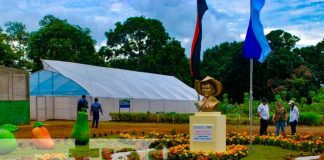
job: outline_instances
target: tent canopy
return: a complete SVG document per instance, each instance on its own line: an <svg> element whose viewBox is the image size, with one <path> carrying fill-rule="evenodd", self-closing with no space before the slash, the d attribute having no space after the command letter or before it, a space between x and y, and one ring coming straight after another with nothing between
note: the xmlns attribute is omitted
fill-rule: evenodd
<svg viewBox="0 0 324 160"><path fill-rule="evenodd" d="M79 86L85 90L77 88L78 91L81 91L95 97L122 98L147 99L156 100L188 100L193 101L197 100L197 95L195 90L174 77L170 76L148 73L119 69L95 66L68 62L49 60L42 60L45 71L51 71L41 74L54 74L56 78L64 80L66 83L63 85L65 90L68 88L74 89ZM35 89L35 83L40 86L39 80L33 79L34 74L40 74L36 71L32 76L30 83ZM43 85L50 85L48 81L47 84L43 82ZM69 82L69 80L74 82Z"/></svg>
<svg viewBox="0 0 324 160"><path fill-rule="evenodd" d="M65 96L69 95L72 96L89 95L89 93L82 87L78 84L76 83L72 80L58 73L56 73L51 71L41 70L43 71L34 72L30 78L30 95L33 96L46 96L50 95L61 96Z"/></svg>

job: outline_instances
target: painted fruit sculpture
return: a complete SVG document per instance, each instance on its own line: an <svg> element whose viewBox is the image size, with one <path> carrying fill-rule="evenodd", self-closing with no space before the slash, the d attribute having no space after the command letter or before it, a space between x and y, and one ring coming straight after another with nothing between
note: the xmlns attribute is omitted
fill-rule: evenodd
<svg viewBox="0 0 324 160"><path fill-rule="evenodd" d="M85 145L89 142L90 134L90 130L88 124L88 115L86 111L80 111L82 112L78 112L77 119L74 125L72 130L72 134L71 137L75 139L75 144L78 145Z"/></svg>
<svg viewBox="0 0 324 160"><path fill-rule="evenodd" d="M49 132L44 126L43 122L35 122L33 126L32 133L32 141L34 146L39 149L54 149L55 145L51 137Z"/></svg>
<svg viewBox="0 0 324 160"><path fill-rule="evenodd" d="M15 150L17 145L16 139L13 133L11 132L14 132L18 130L19 129L15 126L10 124L6 124L0 127L0 155L7 154Z"/></svg>

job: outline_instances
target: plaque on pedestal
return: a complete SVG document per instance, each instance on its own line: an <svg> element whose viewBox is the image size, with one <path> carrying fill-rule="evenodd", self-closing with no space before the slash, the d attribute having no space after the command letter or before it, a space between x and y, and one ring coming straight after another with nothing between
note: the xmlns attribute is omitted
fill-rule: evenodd
<svg viewBox="0 0 324 160"><path fill-rule="evenodd" d="M207 152L209 151L218 152L222 152L226 151L226 116L221 114L220 112L197 112L194 116L190 116L190 151L203 151Z"/></svg>

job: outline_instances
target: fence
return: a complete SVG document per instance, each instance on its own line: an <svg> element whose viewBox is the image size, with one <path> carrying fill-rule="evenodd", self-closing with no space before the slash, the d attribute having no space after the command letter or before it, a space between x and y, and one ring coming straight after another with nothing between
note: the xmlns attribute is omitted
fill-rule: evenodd
<svg viewBox="0 0 324 160"><path fill-rule="evenodd" d="M27 72L22 70L18 70L18 69L0 66L0 125L5 123L18 124L29 124L30 120L29 93L29 76Z"/></svg>
<svg viewBox="0 0 324 160"><path fill-rule="evenodd" d="M22 70L18 70L18 69L1 66L0 67L0 100L6 101L9 100L29 100L29 76L27 72Z"/></svg>

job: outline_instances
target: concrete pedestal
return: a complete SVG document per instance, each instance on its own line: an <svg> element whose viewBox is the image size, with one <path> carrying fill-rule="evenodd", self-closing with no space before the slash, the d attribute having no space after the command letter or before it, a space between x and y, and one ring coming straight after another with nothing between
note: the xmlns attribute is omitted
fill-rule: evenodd
<svg viewBox="0 0 324 160"><path fill-rule="evenodd" d="M203 151L207 152L209 151L218 152L222 152L226 151L226 116L221 114L220 112L196 112L194 116L190 116L190 151Z"/></svg>

